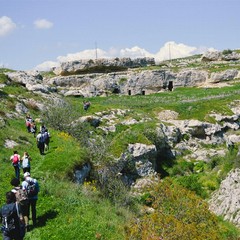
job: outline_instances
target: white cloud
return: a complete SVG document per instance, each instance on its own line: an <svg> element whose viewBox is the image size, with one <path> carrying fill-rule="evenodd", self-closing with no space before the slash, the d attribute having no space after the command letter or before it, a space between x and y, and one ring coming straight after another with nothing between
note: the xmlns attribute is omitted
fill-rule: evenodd
<svg viewBox="0 0 240 240"><path fill-rule="evenodd" d="M178 44L172 41L165 43L163 47L156 53L150 53L144 49L137 46L131 48L119 49L111 48L107 51L100 49L92 49L86 50L79 52L57 57L57 61L55 62L48 61L41 64L34 69L45 71L49 70L53 67L58 67L61 62L65 62L77 60L82 59L96 59L96 53L98 58L114 58L118 57L122 58L124 57L137 58L150 57L155 58L156 63L166 60L185 57L197 54L201 54L205 52L210 50L214 50L213 48L201 47L196 47L188 46L184 44L180 43ZM37 68L37 67L41 67L41 69Z"/></svg>
<svg viewBox="0 0 240 240"><path fill-rule="evenodd" d="M3 36L5 36L12 32L16 27L16 25L12 20L12 19L6 16L2 16L4 17L0 17L0 37Z"/></svg>
<svg viewBox="0 0 240 240"><path fill-rule="evenodd" d="M34 69L40 71L50 71L52 68L57 67L60 65L58 62L50 61L46 61L36 66Z"/></svg>
<svg viewBox="0 0 240 240"><path fill-rule="evenodd" d="M41 19L34 21L34 24L36 28L41 29L48 29L52 27L53 27L53 23L45 19Z"/></svg>
<svg viewBox="0 0 240 240"><path fill-rule="evenodd" d="M137 58L150 57L154 57L154 54L152 54L148 52L144 49L141 48L137 46L131 48L127 48L120 50L120 54L119 57L124 57Z"/></svg>
<svg viewBox="0 0 240 240"><path fill-rule="evenodd" d="M165 43L165 44L155 55L155 61L158 62L165 60L190 56L197 53L197 48L196 47L192 47L182 44L183 43L178 44L173 41L172 41Z"/></svg>
<svg viewBox="0 0 240 240"><path fill-rule="evenodd" d="M97 58L109 58L109 56L107 52L103 50L99 49L88 49L90 50L86 50L79 52L71 54L67 54L67 56L61 56L57 57L57 60L60 62L65 62L77 60L82 59L96 59L96 54L97 56Z"/></svg>

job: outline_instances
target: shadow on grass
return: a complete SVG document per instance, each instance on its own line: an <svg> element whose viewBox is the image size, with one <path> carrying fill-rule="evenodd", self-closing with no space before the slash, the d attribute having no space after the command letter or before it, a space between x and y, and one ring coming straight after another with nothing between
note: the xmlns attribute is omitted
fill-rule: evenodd
<svg viewBox="0 0 240 240"><path fill-rule="evenodd" d="M38 222L36 226L37 227L41 227L45 226L47 221L51 219L54 219L58 214L58 212L53 210L50 210L48 211L44 214L38 217Z"/></svg>

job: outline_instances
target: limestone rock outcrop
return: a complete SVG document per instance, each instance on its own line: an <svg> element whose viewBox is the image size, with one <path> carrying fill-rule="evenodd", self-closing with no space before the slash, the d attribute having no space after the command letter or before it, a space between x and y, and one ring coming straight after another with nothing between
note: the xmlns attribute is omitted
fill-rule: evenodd
<svg viewBox="0 0 240 240"><path fill-rule="evenodd" d="M208 51L202 55L201 59L203 62L220 61L232 61L239 60L240 58L240 54L236 52L232 51L231 51L226 54L223 53L225 52L215 51Z"/></svg>
<svg viewBox="0 0 240 240"><path fill-rule="evenodd" d="M41 94L47 94L57 92L65 96L93 97L96 96L107 96L112 94L129 95L145 95L173 89L177 87L194 86L200 86L233 80L239 78L240 71L235 68L220 72L214 73L210 73L206 70L196 69L183 69L178 72L170 71L167 67L157 70L137 70L133 68L146 66L155 64L154 59L146 58L133 59L127 58L122 59L114 59L82 60L62 63L60 67L54 70L57 76L43 78L38 71L28 72L19 71L6 73L8 80L19 83L31 91ZM222 57L222 52L206 53L203 57L210 59L209 61L218 60ZM111 68L111 70L107 71L100 68Z"/></svg>
<svg viewBox="0 0 240 240"><path fill-rule="evenodd" d="M215 191L211 197L209 201L210 208L215 214L223 216L225 220L229 220L230 221L239 227L240 227L240 197L239 199L240 193L240 168L235 168L237 169L232 170L227 176L221 183L219 190Z"/></svg>
<svg viewBox="0 0 240 240"><path fill-rule="evenodd" d="M61 62L60 67L54 68L54 72L58 75L62 75L63 76L71 74L75 74L87 72L91 69L91 71L97 71L101 72L102 71L104 72L108 70L111 71L116 70L123 70L129 68L143 67L151 65L155 65L155 61L154 58L138 58L134 59L126 58L117 58L113 59L98 59L92 60L94 59L81 60L69 62Z"/></svg>
<svg viewBox="0 0 240 240"><path fill-rule="evenodd" d="M223 81L232 80L236 78L238 74L238 70L230 69L231 70L227 70L222 72L216 73L212 73L210 77L209 82L211 82L215 83Z"/></svg>

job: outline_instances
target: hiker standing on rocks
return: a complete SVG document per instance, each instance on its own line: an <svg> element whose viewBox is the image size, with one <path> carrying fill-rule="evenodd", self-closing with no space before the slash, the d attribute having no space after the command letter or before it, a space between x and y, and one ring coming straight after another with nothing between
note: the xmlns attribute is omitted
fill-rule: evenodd
<svg viewBox="0 0 240 240"><path fill-rule="evenodd" d="M30 207L31 209L33 225L34 227L36 224L36 206L38 198L38 193L40 189L39 186L38 182L36 179L32 178L29 172L25 172L27 173L24 173L24 180L22 183L22 189L27 191L29 204L28 205L28 213L30 216ZM29 215L28 218L29 220Z"/></svg>
<svg viewBox="0 0 240 240"><path fill-rule="evenodd" d="M17 151L12 152L14 153L10 158L10 159L12 162L12 164L15 170L15 177L18 179L20 179L20 156Z"/></svg>

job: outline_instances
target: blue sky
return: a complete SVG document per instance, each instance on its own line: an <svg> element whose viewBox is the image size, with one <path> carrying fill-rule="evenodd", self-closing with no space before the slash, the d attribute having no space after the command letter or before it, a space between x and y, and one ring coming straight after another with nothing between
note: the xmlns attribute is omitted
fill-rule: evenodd
<svg viewBox="0 0 240 240"><path fill-rule="evenodd" d="M37 67L53 66L62 61L67 61L82 58L94 58L97 50L98 57L156 57L159 61L172 57L180 57L203 52L209 49L223 50L240 48L240 0L235 0L0 0L0 67L6 67L18 70L28 70Z"/></svg>

